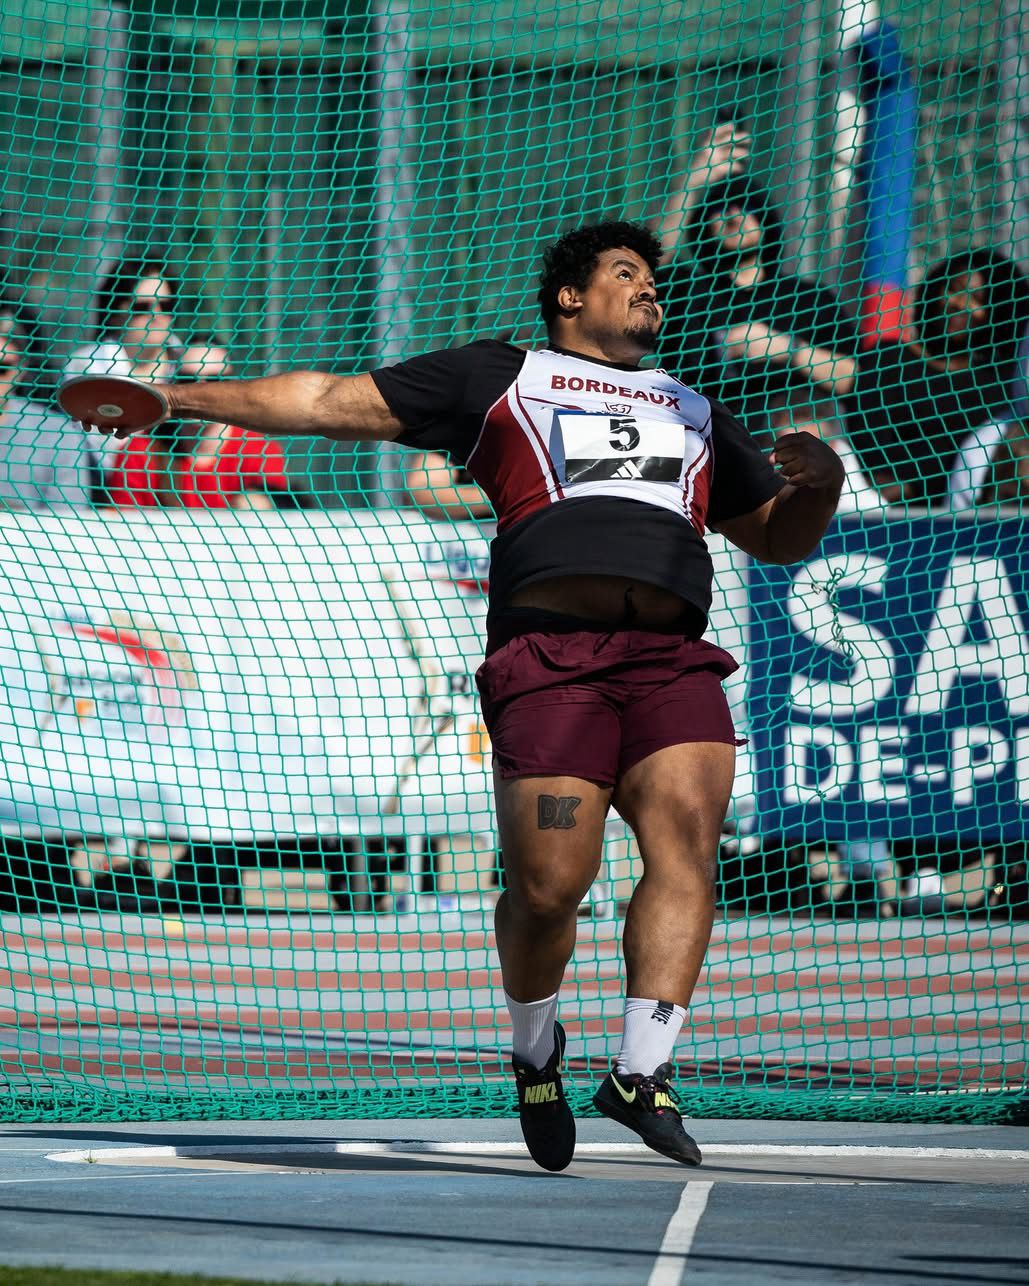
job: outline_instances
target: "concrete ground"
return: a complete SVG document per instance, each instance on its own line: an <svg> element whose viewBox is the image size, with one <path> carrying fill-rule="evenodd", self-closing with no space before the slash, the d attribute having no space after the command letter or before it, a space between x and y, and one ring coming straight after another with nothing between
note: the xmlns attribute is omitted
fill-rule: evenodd
<svg viewBox="0 0 1029 1286"><path fill-rule="evenodd" d="M699 1121L692 1127L706 1154L700 1170L683 1169L647 1151L608 1121L580 1121L578 1157L564 1175L546 1176L527 1161L513 1121L395 1121L3 1126L0 1135L0 1263L162 1270L314 1283L354 1281L449 1286L564 1284L669 1286L703 1280L709 1286L761 1286L765 1283L1029 1283L1029 1128Z"/></svg>

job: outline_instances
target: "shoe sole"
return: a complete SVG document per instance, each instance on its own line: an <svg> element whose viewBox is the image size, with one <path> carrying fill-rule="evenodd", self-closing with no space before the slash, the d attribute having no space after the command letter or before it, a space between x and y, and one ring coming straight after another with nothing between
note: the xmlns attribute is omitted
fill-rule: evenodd
<svg viewBox="0 0 1029 1286"><path fill-rule="evenodd" d="M609 1102L601 1097L599 1093L593 1099L594 1105L601 1114L624 1126L638 1135L647 1147L670 1160L692 1167L701 1166L703 1158L698 1146L696 1157L685 1157L645 1137L629 1114L620 1109L618 1104Z"/></svg>

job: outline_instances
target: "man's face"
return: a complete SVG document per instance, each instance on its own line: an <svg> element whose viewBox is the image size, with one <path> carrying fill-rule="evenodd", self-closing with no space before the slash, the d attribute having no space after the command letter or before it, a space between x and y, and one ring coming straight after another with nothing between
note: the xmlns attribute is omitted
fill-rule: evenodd
<svg viewBox="0 0 1029 1286"><path fill-rule="evenodd" d="M599 339L614 337L626 339L643 354L655 348L664 310L658 302L654 275L647 263L635 252L625 248L602 251L586 289L572 294L579 303L578 322L584 333Z"/></svg>

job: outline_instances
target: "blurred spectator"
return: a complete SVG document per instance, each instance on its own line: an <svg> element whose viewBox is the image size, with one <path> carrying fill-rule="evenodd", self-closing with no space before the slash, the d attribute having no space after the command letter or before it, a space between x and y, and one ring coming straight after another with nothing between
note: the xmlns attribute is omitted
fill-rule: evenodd
<svg viewBox="0 0 1029 1286"><path fill-rule="evenodd" d="M665 255L672 256L684 237L694 211L706 190L744 172L750 149L750 138L746 130L733 121L722 121L700 141L697 151L680 172L677 183L658 223L654 230L661 240Z"/></svg>
<svg viewBox="0 0 1029 1286"><path fill-rule="evenodd" d="M981 494L976 497L979 503L1029 506L1029 320L1026 320L1016 360L1012 410L1013 418L1007 425L996 450L992 452L983 477Z"/></svg>
<svg viewBox="0 0 1029 1286"><path fill-rule="evenodd" d="M1029 296L1020 269L996 251L974 250L945 260L931 269L918 293L914 337L860 350L856 326L829 291L780 271L780 223L766 196L744 174L750 140L738 126L725 122L703 141L665 213L660 230L668 250L686 240L694 250L695 263L673 262L664 291L668 315L661 346L666 363L704 391L727 403L754 430L778 433L796 425L817 432L839 450L849 474L845 510L904 502L960 509L977 502L1020 502L1025 493L1026 416L1010 412L1018 393L1017 350L1029 361ZM844 398L846 438L834 431L832 398ZM1029 401L1023 374L1022 397Z"/></svg>
<svg viewBox="0 0 1029 1286"><path fill-rule="evenodd" d="M453 465L443 453L430 451L406 454L404 461L404 488L408 502L417 507L426 517L439 520L462 521L473 519L488 520L493 518L492 507L465 467Z"/></svg>
<svg viewBox="0 0 1029 1286"><path fill-rule="evenodd" d="M683 231L696 263L673 262L663 289L667 315L660 348L667 363L700 389L726 403L755 432L785 428L795 419L816 424L832 416L836 376L852 369L859 344L856 323L831 291L782 270L782 223L766 192L740 171L750 139L735 126L723 125L706 141L690 165L683 198L673 198L672 210L681 205L688 215ZM668 246L676 222L666 214L662 227ZM719 175L719 181L701 191L701 183L706 175ZM834 436L828 427L820 434L828 440Z"/></svg>
<svg viewBox="0 0 1029 1286"><path fill-rule="evenodd" d="M255 432L233 426L206 424L199 437L182 443L178 436L162 434L163 426L148 434L138 434L118 444L108 472L109 503L119 507L180 507L192 509L267 509L287 507L278 497L291 495L282 448Z"/></svg>
<svg viewBox="0 0 1029 1286"><path fill-rule="evenodd" d="M79 428L59 411L20 395L24 356L30 341L30 323L22 310L0 303L0 505L6 507L45 508L64 505L89 506L97 468L95 459Z"/></svg>
<svg viewBox="0 0 1029 1286"><path fill-rule="evenodd" d="M854 377L839 380L839 391L847 396L846 430L866 472L888 502L963 508L975 502L1000 443L1022 434L1008 430L1017 393L1019 350L1029 318L1029 293L1024 276L1009 259L991 250L973 250L944 260L929 271L918 292L915 308L915 334L908 343L884 342L860 354Z"/></svg>
<svg viewBox="0 0 1029 1286"><path fill-rule="evenodd" d="M182 356L182 343L173 331L176 285L157 260L141 258L121 260L101 282L98 292L93 340L74 351L62 373L62 382L79 375L111 374L151 380L169 380L178 375ZM107 473L118 444L116 439L98 433L90 435L90 444L101 464L101 491L107 488Z"/></svg>
<svg viewBox="0 0 1029 1286"><path fill-rule="evenodd" d="M176 285L157 261L143 258L122 260L103 280L98 290L93 341L82 346L73 353L64 370L65 379L82 374L102 374L129 375L148 380L168 380L178 374L184 348L173 330Z"/></svg>
<svg viewBox="0 0 1029 1286"><path fill-rule="evenodd" d="M301 506L302 500L291 490L286 471L285 455L280 445L251 430L213 423L196 426L173 423L119 442L110 459L108 482L111 503L120 507L149 507L158 505L213 509L269 509ZM232 377L233 371L227 346L214 335L194 338L181 352L180 379L202 380Z"/></svg>
<svg viewBox="0 0 1029 1286"><path fill-rule="evenodd" d="M1016 358L1012 405L1012 420L988 422L966 437L959 446L955 465L950 474L945 508L954 511L976 505L1029 505L1029 325L1027 323Z"/></svg>

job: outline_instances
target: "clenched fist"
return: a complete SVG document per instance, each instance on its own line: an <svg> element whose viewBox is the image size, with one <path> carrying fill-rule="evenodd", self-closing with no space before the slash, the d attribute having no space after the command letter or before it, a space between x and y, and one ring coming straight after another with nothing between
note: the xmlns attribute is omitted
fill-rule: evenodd
<svg viewBox="0 0 1029 1286"><path fill-rule="evenodd" d="M786 481L792 486L841 491L845 478L844 467L837 453L822 440L805 431L784 435L777 440L769 459Z"/></svg>

